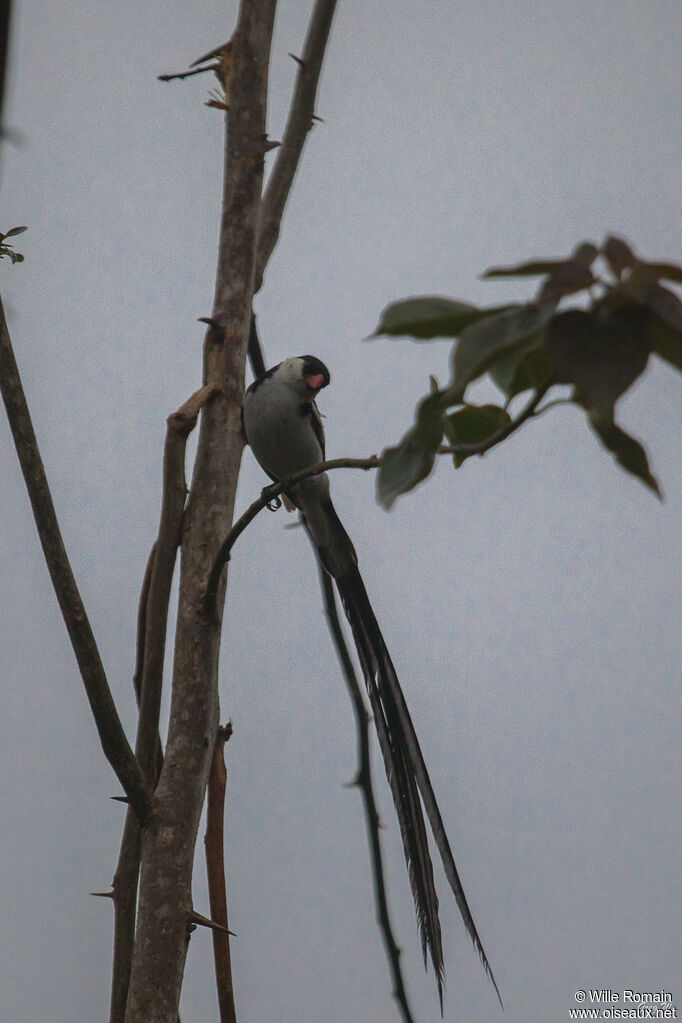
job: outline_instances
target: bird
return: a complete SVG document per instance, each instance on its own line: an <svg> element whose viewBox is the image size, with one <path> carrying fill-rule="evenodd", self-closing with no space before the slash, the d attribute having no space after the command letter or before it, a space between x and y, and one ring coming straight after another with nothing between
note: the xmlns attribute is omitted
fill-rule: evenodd
<svg viewBox="0 0 682 1023"><path fill-rule="evenodd" d="M351 630L368 695L384 765L395 806L415 908L425 967L429 956L434 970L442 1012L443 1003L444 965L437 896L424 814L427 818L447 878L467 930L501 1003L500 993L469 908L409 710L395 668L360 573L356 550L332 503L328 473L321 472L290 486L287 481L295 474L325 461L325 438L321 414L315 401L320 391L331 383L329 370L317 356L305 355L288 358L259 375L246 390L242 405L242 422L246 440L260 466L273 481L283 483L288 506L297 508L323 567L334 581Z"/></svg>

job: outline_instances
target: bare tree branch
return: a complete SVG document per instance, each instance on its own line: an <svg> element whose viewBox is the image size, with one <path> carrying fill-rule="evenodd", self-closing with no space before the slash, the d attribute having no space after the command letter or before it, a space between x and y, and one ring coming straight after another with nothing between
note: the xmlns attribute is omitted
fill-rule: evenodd
<svg viewBox="0 0 682 1023"><path fill-rule="evenodd" d="M298 69L297 79L286 128L278 154L264 194L259 217L257 262L254 293L260 290L266 265L278 240L283 213L307 135L312 126L317 88L322 64L337 0L316 0L312 14L301 58L296 58Z"/></svg>
<svg viewBox="0 0 682 1023"><path fill-rule="evenodd" d="M163 494L158 537L151 550L143 582L138 613L137 657L134 680L139 709L136 743L136 756L152 787L156 785L163 763L162 746L158 729L169 602L177 549L180 543L186 492L184 464L187 437L195 425L200 409L215 393L215 388L205 386L195 393L175 412L168 417L163 470ZM127 813L113 888L115 912L114 945L110 1023L123 1023L125 1012L133 950L141 842L140 830L135 817Z"/></svg>
<svg viewBox="0 0 682 1023"><path fill-rule="evenodd" d="M158 537L156 541L145 617L146 629L144 647L139 718L135 752L139 764L151 783L156 782L154 765L158 747L158 733L168 609L177 550L181 541L182 522L187 492L184 467L187 438L196 424L200 408L218 392L214 386L205 385L194 394L175 412L168 416L163 469L163 494Z"/></svg>
<svg viewBox="0 0 682 1023"><path fill-rule="evenodd" d="M223 569L229 560L232 547L240 535L261 510L271 505L273 511L280 506L279 495L288 488L309 477L337 468L353 468L367 470L378 468L380 460L376 455L368 458L340 458L331 460L312 466L293 475L289 479L272 484L264 488L259 498L253 502L234 525L221 545L211 568L202 599L202 613L206 621L210 622L215 615L216 597Z"/></svg>
<svg viewBox="0 0 682 1023"><path fill-rule="evenodd" d="M129 744L116 709L98 650L65 549L9 335L3 307L0 299L0 386L48 569L86 691L104 753L120 781L143 827L149 823L152 812L152 798L151 791Z"/></svg>
<svg viewBox="0 0 682 1023"><path fill-rule="evenodd" d="M126 814L118 861L113 881L112 895L114 906L114 938L110 1009L110 1023L122 1023L125 1015L134 942L138 882L142 836L140 827L134 812L129 808Z"/></svg>
<svg viewBox="0 0 682 1023"><path fill-rule="evenodd" d="M332 580L318 559L318 567L326 617L353 708L356 723L358 762L355 784L361 791L369 841L376 912L390 966L394 987L393 994L398 1004L405 1023L414 1023L406 992L400 964L401 951L394 938L389 915L379 832L380 821L373 790L369 741L369 717L340 623Z"/></svg>
<svg viewBox="0 0 682 1023"><path fill-rule="evenodd" d="M186 954L189 916L192 911L191 884L194 849L219 718L217 675L220 644L220 620L207 624L200 614L201 590L221 540L230 529L243 442L240 415L253 288L258 208L261 196L264 155L267 144L265 125L268 65L276 0L242 0L234 44L234 70L228 125L223 206L215 297L211 319L220 329L209 326L205 344L205 382L219 387L219 393L202 410L192 485L183 525L180 588L170 715L165 761L156 791L155 826L145 833L141 861L139 906L126 1023L175 1023ZM216 603L222 608L225 587L222 583Z"/></svg>
<svg viewBox="0 0 682 1023"><path fill-rule="evenodd" d="M207 817L205 840L205 849L211 918L222 928L213 932L213 951L220 1019L220 1023L236 1023L236 1017L231 965L224 856L224 810L226 786L226 770L224 758L224 748L232 733L232 727L229 723L223 728L219 728L214 749L208 784Z"/></svg>

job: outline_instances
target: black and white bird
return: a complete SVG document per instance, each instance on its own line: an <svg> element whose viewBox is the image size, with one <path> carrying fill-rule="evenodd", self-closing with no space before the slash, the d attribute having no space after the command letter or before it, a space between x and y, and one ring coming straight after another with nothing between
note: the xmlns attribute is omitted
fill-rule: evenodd
<svg viewBox="0 0 682 1023"><path fill-rule="evenodd" d="M367 689L383 759L398 818L425 961L428 953L433 965L442 1006L444 968L437 898L422 805L426 814L448 880L468 932L497 993L497 986L469 909L410 714L388 650L359 571L355 549L331 502L329 476L323 472L284 490L289 502L298 509L325 569L334 578L352 633ZM286 359L257 378L245 392L242 413L245 436L259 464L273 480L284 482L295 474L325 460L325 443L322 421L314 399L330 381L329 370L317 357L308 355Z"/></svg>

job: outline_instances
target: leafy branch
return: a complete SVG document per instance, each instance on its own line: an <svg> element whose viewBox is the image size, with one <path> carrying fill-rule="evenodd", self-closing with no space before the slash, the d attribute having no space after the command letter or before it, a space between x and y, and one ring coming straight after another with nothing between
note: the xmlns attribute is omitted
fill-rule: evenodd
<svg viewBox="0 0 682 1023"><path fill-rule="evenodd" d="M524 422L561 403L572 403L585 412L590 428L616 461L660 497L661 493L642 445L615 422L615 405L643 373L652 354L682 370L682 302L673 287L682 284L682 267L674 264L641 260L624 240L609 235L600 248L589 242L580 243L567 259L534 260L512 266L490 268L484 278L541 277L537 293L531 302L482 307L438 296L422 296L395 302L384 309L373 336L409 337L415 340L456 339L451 358L451 381L442 389L432 377L430 393L417 405L414 423L397 445L383 450L377 485L378 500L386 508L430 474L437 454L452 453L456 469L472 454L480 454L504 440ZM505 397L504 405L468 403L467 388L487 375ZM508 411L516 396L529 391L533 393L525 409L513 420ZM569 397L554 398L539 408L541 399L556 386L571 387ZM558 309L564 298L582 293L580 307Z"/></svg>
<svg viewBox="0 0 682 1023"><path fill-rule="evenodd" d="M22 253L14 251L12 245L6 242L6 239L12 237L19 235L27 230L27 226L20 226L11 229L5 233L0 232L0 259L7 257L13 263L24 262L24 257Z"/></svg>

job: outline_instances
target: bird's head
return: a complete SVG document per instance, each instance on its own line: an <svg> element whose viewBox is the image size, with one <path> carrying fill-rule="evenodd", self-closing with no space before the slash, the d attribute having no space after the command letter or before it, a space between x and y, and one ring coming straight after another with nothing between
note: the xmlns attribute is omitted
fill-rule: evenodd
<svg viewBox="0 0 682 1023"><path fill-rule="evenodd" d="M330 381L330 373L324 363L316 357L310 355L288 358L281 363L278 372L281 376L282 380L287 382L299 392L302 398L309 400L317 395L319 391L328 385Z"/></svg>

